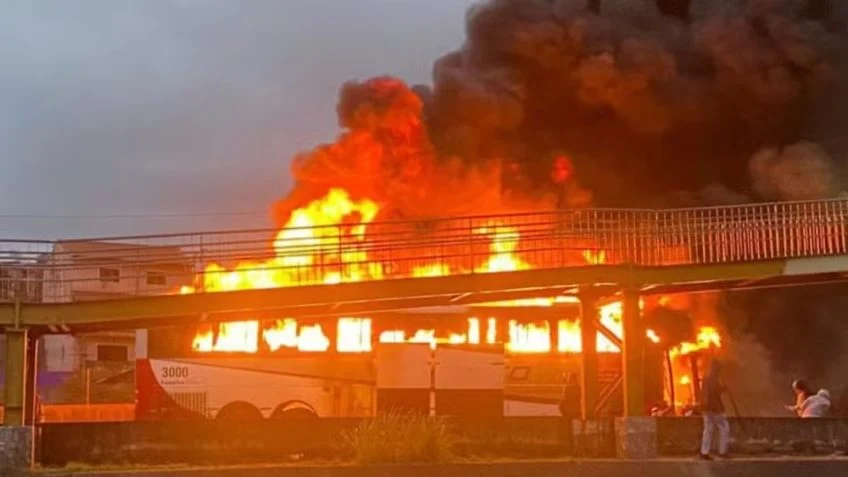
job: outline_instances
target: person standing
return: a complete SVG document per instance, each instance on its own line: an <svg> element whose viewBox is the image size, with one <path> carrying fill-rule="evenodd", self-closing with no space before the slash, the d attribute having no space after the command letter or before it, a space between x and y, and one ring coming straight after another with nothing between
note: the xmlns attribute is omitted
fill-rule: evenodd
<svg viewBox="0 0 848 477"><path fill-rule="evenodd" d="M567 448L569 455L575 456L577 450L574 441L574 420L580 418L580 411L581 389L577 379L577 374L568 372L563 374L563 395L559 405L559 409L562 419L560 430L560 438L565 448Z"/></svg>
<svg viewBox="0 0 848 477"><path fill-rule="evenodd" d="M704 428L700 450L700 459L705 460L712 460L710 454L715 429L719 430L719 457L728 458L730 430L722 397L726 390L721 377L722 364L719 360L713 359L708 372L703 381L702 387L703 409L703 422Z"/></svg>

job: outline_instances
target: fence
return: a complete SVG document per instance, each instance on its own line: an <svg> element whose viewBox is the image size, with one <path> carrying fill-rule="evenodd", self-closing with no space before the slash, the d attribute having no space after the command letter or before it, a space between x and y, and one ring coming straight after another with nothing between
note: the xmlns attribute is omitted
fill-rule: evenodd
<svg viewBox="0 0 848 477"><path fill-rule="evenodd" d="M846 227L848 223L848 199L817 201L758 204L724 207L658 210L600 209L568 210L558 212L450 218L410 222L357 223L282 230L247 230L171 235L158 235L50 242L0 241L0 267L25 271L15 274L0 275L0 299L32 301L34 292L46 303L134 295L153 295L337 283L361 281L607 264L628 264L638 266L714 264L847 254Z"/></svg>

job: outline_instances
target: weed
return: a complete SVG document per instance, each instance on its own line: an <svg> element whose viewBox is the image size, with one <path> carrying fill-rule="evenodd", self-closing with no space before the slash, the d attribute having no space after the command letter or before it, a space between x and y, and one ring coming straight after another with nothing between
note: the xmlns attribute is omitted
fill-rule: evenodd
<svg viewBox="0 0 848 477"><path fill-rule="evenodd" d="M454 438L444 420L420 415L391 412L365 421L345 435L345 443L357 462L365 464L378 463L443 462L450 460L453 454Z"/></svg>

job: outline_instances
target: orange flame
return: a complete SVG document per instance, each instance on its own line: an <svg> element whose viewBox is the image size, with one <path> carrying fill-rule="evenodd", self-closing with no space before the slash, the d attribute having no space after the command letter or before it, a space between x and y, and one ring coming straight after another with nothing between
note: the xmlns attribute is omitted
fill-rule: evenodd
<svg viewBox="0 0 848 477"><path fill-rule="evenodd" d="M528 353L547 352L551 350L551 345L549 325L547 322L543 321L535 323L520 323L514 320L510 320L508 324L509 326L509 341L506 348L509 352L516 353Z"/></svg>
<svg viewBox="0 0 848 477"><path fill-rule="evenodd" d="M529 269L530 265L519 258L515 253L518 246L520 235L516 228L501 226L494 224L488 227L482 227L474 232L491 237L490 251L490 255L487 261L476 270L479 272L500 272L524 270Z"/></svg>
<svg viewBox="0 0 848 477"><path fill-rule="evenodd" d="M208 325L201 328L201 329L194 338L192 347L195 351L206 352L216 351L217 352L242 352L255 353L258 348L258 342L259 324L255 321L236 322L222 323L218 324L218 335L216 340L215 334L212 327Z"/></svg>
<svg viewBox="0 0 848 477"><path fill-rule="evenodd" d="M590 250L583 250L583 258L587 264L596 265L606 264L606 252L602 250L598 251Z"/></svg>
<svg viewBox="0 0 848 477"><path fill-rule="evenodd" d="M716 328L709 326L704 326L699 329L695 342L684 342L670 350L672 356L684 356L695 352L712 348L722 348L722 342L720 332Z"/></svg>
<svg viewBox="0 0 848 477"><path fill-rule="evenodd" d="M321 325L300 325L295 319L287 318L268 324L260 331L258 321L245 321L219 324L216 336L209 325L201 327L194 339L193 350L200 352L238 352L255 353L259 347L259 336L267 349L274 351L289 349L310 352L327 351L331 344ZM440 337L434 329L419 329L408 335L406 331L399 329L382 331L377 340L382 343L428 343L433 349L440 344L498 344L497 319L493 317L483 321L476 317L469 317L465 333L451 333ZM508 320L508 336L504 344L508 352L518 354L550 352L552 348L550 326L547 321L528 322ZM359 353L372 351L372 320L368 318L342 317L338 319L336 351L347 353ZM582 351L580 322L573 320L557 320L557 353L578 353ZM672 349L671 354L676 357L703 349L720 346L721 340L716 329L704 326L700 331L696 343L683 343ZM601 321L614 335L621 337L621 320L618 303L612 303L602 307ZM599 332L596 345L599 352L618 353L620 349ZM661 339L651 330L647 330L647 338L656 343Z"/></svg>
<svg viewBox="0 0 848 477"><path fill-rule="evenodd" d="M353 200L345 190L334 187L326 195L293 211L273 240L273 257L267 260L239 262L229 268L217 263L208 265L196 286L181 287L180 293L210 292L273 288L307 284L335 284L344 281L378 280L384 278L383 265L369 259L364 244L369 226L375 219L381 208L369 199ZM332 344L320 325L300 325L295 319L283 318L267 324L251 321L221 324L214 331L211 326L202 326L193 340L193 349L202 352L256 352L262 344L272 351L287 349L306 351L327 351ZM441 343L478 343L496 344L503 341L508 351L515 353L551 352L552 348L551 324L543 321L530 323L508 320L507 336L498 337L497 319L488 318L484 332L481 319L471 317L466 332L437 336L435 330L418 330L409 337L403 330L383 331L377 339L381 342L421 342L434 347ZM477 273L516 271L531 269L532 265L520 257L520 234L517 228L494 222L473 231L488 241L488 255L472 268ZM372 349L372 323L370 318L344 317L337 322L336 349L341 352L366 352ZM574 321L560 320L554 323L558 352L581 352L580 324ZM614 302L602 306L599 311L600 322L616 336L622 337L622 303ZM712 346L720 346L720 337L715 329L704 328L695 343L685 343L676 348L674 353L685 354ZM486 304L486 306L547 306L576 302L574 297L560 296L552 298L531 298ZM453 270L447 263L433 262L412 268L414 277L438 277L471 270ZM608 256L604 250L588 249L582 252L583 262L593 265L605 264ZM600 333L596 341L599 352L619 352L618 347ZM647 338L656 343L661 339L654 331L648 329Z"/></svg>
<svg viewBox="0 0 848 477"><path fill-rule="evenodd" d="M331 189L326 196L293 211L287 223L277 234L273 243L275 257L265 261L251 261L238 263L230 270L214 262L205 268L201 286L203 291L211 292L275 288L308 283L338 284L344 277L348 281L383 278L382 269L376 264L363 265L367 253L358 248L358 242L364 240L368 223L373 221L380 208L370 200L353 201L343 189ZM301 267L316 267L317 262L321 264L314 278L304 278ZM184 294L197 292L197 287L184 286L180 291ZM353 220L357 221L352 226L338 225Z"/></svg>
<svg viewBox="0 0 848 477"><path fill-rule="evenodd" d="M661 340L654 330L648 329L647 331L647 335L650 341L654 343L660 343Z"/></svg>

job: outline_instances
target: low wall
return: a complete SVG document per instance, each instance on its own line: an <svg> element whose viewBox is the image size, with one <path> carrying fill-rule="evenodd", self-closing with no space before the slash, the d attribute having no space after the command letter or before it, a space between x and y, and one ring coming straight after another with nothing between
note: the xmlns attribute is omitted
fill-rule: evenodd
<svg viewBox="0 0 848 477"><path fill-rule="evenodd" d="M32 427L12 427L0 426L0 475L5 475L12 469L28 468L30 466L32 453Z"/></svg>
<svg viewBox="0 0 848 477"><path fill-rule="evenodd" d="M818 460L796 461L782 459L720 462L700 462L691 460L651 461L547 461L543 462L523 461L453 464L370 466L319 466L315 467L299 466L182 469L133 471L83 471L75 473L50 473L55 477L106 477L139 475L145 477L395 477L399 475L406 477L548 477L554 475L566 475L578 477L678 477L691 475L709 477L713 476L730 477L795 477L803 475L814 475L818 477L843 477L848 474L848 460Z"/></svg>
<svg viewBox="0 0 848 477"><path fill-rule="evenodd" d="M266 420L251 422L195 421L93 423L58 423L41 425L38 455L45 466L61 466L70 461L101 465L113 463L217 464L283 462L296 455L309 459L343 459L351 457L343 437L362 421L358 419L294 419ZM571 456L594 457L613 457L615 453L614 425L610 419L585 423L574 421L571 431L573 439L568 439L568 428L562 418L532 418L475 419L446 420L453 437L455 454L465 457L553 458Z"/></svg>
<svg viewBox="0 0 848 477"><path fill-rule="evenodd" d="M46 404L42 406L42 411L41 421L46 423L67 422L120 422L131 421L135 419L135 405L131 403L127 404L119 403L121 404ZM0 405L0 421L1 423L4 415L4 409Z"/></svg>
<svg viewBox="0 0 848 477"><path fill-rule="evenodd" d="M731 448L733 453L742 455L793 454L799 453L824 455L848 452L848 420L840 419L808 419L786 418L767 419L759 418L736 418L730 420L731 428ZM703 427L700 418L657 418L657 445L660 455L668 456L695 455L699 446Z"/></svg>
<svg viewBox="0 0 848 477"><path fill-rule="evenodd" d="M40 424L37 454L40 462L47 466L62 466L71 461L96 465L111 464L239 464L288 462L293 458L311 460L343 460L351 458L351 449L345 445L345 435L362 421L354 419L312 419L308 418L249 422L199 421L84 423ZM608 458L646 458L696 455L702 429L700 419L670 418L642 418L628 422L605 420L587 422L574 421L570 432L562 418L536 418L468 419L446 421L454 439L454 453L462 458L516 458L527 459L577 457ZM731 452L738 456L800 455L830 455L848 452L848 420L806 420L786 419L731 419L732 439Z"/></svg>

